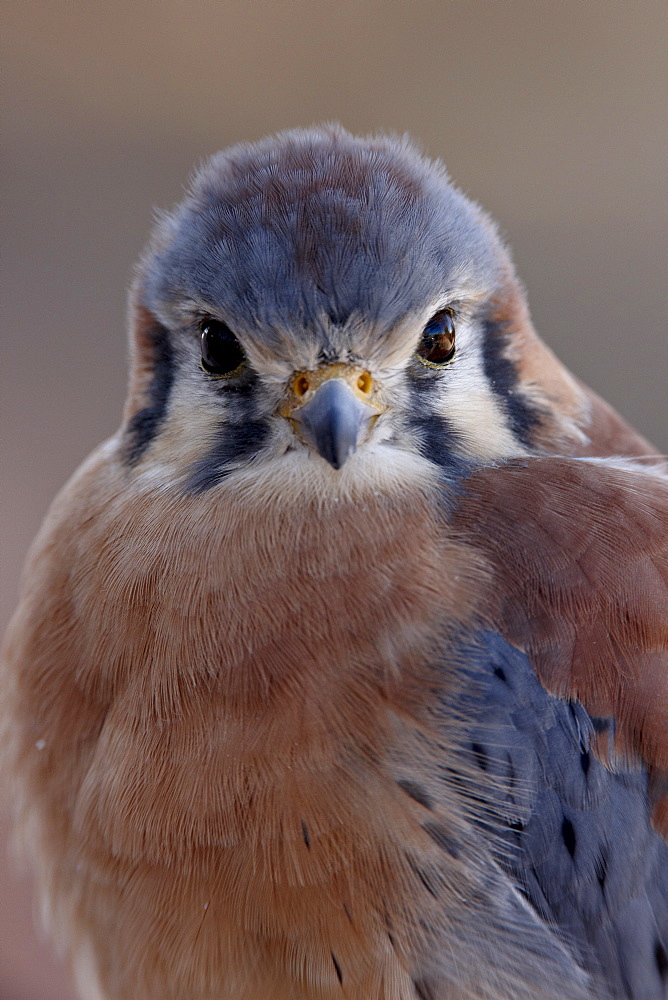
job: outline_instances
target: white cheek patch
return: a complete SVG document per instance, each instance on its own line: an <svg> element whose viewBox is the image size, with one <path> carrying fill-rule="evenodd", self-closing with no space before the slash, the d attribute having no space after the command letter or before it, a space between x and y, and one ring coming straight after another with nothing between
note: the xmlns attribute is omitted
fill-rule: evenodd
<svg viewBox="0 0 668 1000"><path fill-rule="evenodd" d="M174 384L163 426L148 450L143 464L145 472L151 470L163 475L168 469L171 474L183 472L194 462L206 455L212 446L226 411L221 399L206 386L198 383L197 377L185 378L183 372L179 372Z"/></svg>
<svg viewBox="0 0 668 1000"><path fill-rule="evenodd" d="M457 352L452 363L441 376L442 392L434 395L434 410L447 421L461 440L465 451L473 457L486 461L500 460L507 457L525 455L529 453L513 434L502 402L492 388L484 369L479 336L474 328L468 325L457 329Z"/></svg>

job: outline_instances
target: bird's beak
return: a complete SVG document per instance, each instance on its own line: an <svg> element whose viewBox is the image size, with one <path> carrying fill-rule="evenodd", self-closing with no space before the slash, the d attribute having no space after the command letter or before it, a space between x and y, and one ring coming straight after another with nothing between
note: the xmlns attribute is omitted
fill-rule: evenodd
<svg viewBox="0 0 668 1000"><path fill-rule="evenodd" d="M315 447L318 453L336 469L340 469L366 434L383 408L373 402L375 387L369 373L343 364L335 364L313 371L297 372L293 380L291 397L286 413L302 438Z"/></svg>

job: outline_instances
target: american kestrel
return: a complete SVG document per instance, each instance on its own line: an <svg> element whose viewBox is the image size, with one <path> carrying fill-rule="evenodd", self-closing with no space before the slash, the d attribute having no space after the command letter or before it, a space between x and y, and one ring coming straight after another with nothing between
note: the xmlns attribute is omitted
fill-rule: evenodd
<svg viewBox="0 0 668 1000"><path fill-rule="evenodd" d="M361 139L329 126L292 131L218 154L199 171L183 204L161 220L138 269L132 297L130 390L121 429L89 458L55 501L29 556L21 601L4 647L3 752L16 794L19 836L36 870L49 933L69 958L83 1000L653 1000L666 996L668 969L668 477L650 445L564 368L536 336L510 258L489 218L406 141L382 136Z"/></svg>

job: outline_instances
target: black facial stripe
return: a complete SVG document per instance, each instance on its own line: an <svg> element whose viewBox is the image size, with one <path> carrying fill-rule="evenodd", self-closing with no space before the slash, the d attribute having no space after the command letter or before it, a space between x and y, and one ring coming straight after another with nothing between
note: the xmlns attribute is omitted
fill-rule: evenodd
<svg viewBox="0 0 668 1000"><path fill-rule="evenodd" d="M214 446L208 454L194 465L188 483L188 488L195 493L204 492L222 481L240 461L255 454L265 443L269 430L268 425L262 421L249 421L238 424L222 421L219 436Z"/></svg>
<svg viewBox="0 0 668 1000"><path fill-rule="evenodd" d="M209 453L193 465L188 484L189 489L196 493L204 492L220 482L246 458L253 456L265 443L269 434L269 427L266 421L257 418L255 395L257 376L247 377L239 386L233 386L221 381L212 381L211 388L228 397L229 418L221 421L217 438Z"/></svg>
<svg viewBox="0 0 668 1000"><path fill-rule="evenodd" d="M531 446L533 439L533 432L541 422L540 412L528 403L521 392L518 393L519 381L515 364L503 353L509 338L509 333L506 323L495 321L488 317L483 320L482 327L483 332L482 353L485 374L492 389L499 397L503 403L510 423L511 430L524 445Z"/></svg>
<svg viewBox="0 0 668 1000"><path fill-rule="evenodd" d="M468 466L461 454L458 435L445 418L436 412L432 402L438 390L437 381L431 373L426 376L409 373L408 378L410 396L408 425L412 432L418 435L420 453L447 473L449 478L458 478L468 472Z"/></svg>
<svg viewBox="0 0 668 1000"><path fill-rule="evenodd" d="M136 465L156 435L165 415L174 378L174 358L168 332L158 321L143 333L150 340L153 360L153 370L151 382L148 390L149 404L132 416L127 426L124 437L123 456L128 465L132 466Z"/></svg>
<svg viewBox="0 0 668 1000"><path fill-rule="evenodd" d="M419 449L421 454L430 461L440 467L456 479L468 470L467 463L455 451L457 440L457 435L444 418L436 413L422 419L417 418L411 421L412 426L417 433L420 441Z"/></svg>

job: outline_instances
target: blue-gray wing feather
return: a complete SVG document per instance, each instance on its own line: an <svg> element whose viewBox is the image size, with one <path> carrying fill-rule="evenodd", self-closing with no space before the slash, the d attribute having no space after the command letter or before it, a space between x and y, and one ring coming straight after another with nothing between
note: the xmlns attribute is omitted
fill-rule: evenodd
<svg viewBox="0 0 668 1000"><path fill-rule="evenodd" d="M544 920L554 925L564 936L579 963L593 975L610 997L628 1000L656 1000L668 996L668 844L651 828L647 773L643 768L608 771L590 749L594 734L613 727L613 720L591 718L580 703L555 698L543 688L525 655L494 633L485 633L464 654L467 710L470 719L464 751L498 789L495 822L480 824L485 836L490 839L497 861Z"/></svg>

